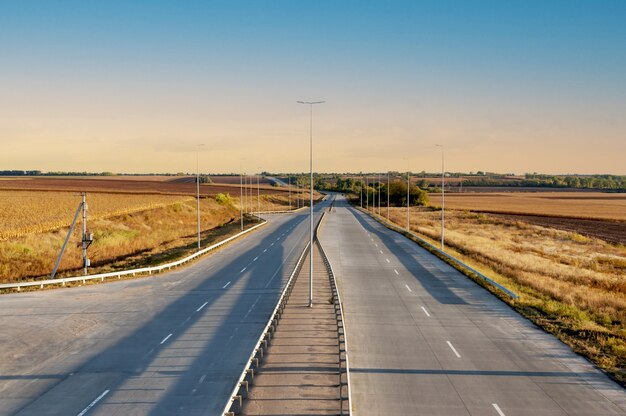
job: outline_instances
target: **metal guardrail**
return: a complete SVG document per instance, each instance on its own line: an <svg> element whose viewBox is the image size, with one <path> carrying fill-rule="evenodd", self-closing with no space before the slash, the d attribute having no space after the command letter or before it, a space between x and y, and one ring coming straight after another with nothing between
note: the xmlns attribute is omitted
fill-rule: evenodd
<svg viewBox="0 0 626 416"><path fill-rule="evenodd" d="M329 260L318 238L318 233L323 223L326 213L326 211L322 216L315 230L315 239L323 259L331 278L331 288L333 293L335 310L339 336L339 347L340 371L345 370L346 375L347 397L344 399L341 379L340 382L340 398L341 402L340 415L346 414L353 415L351 407L352 400L350 378L350 372L347 334L341 298L337 287L336 276ZM344 400L347 401L347 413L344 413ZM344 368L341 367L342 357L343 352L343 356ZM343 348L341 345L343 342Z"/></svg>
<svg viewBox="0 0 626 416"><path fill-rule="evenodd" d="M431 251L434 251L440 258L444 258L475 275L484 281L508 295L514 299L518 299L518 295L509 289L498 283L455 257L454 257L415 234L405 229L392 224L382 217L379 218L371 213L360 207L354 207L357 209L365 213L388 228L403 235L408 236L417 241L420 245L424 246Z"/></svg>
<svg viewBox="0 0 626 416"><path fill-rule="evenodd" d="M302 266L304 259L310 248L310 243L307 243L300 256L293 271L290 276L273 311L246 364L221 414L227 416L234 415L241 411L243 405L244 391L247 396L249 389L249 384L254 380L254 369L258 369L260 360L262 359L267 349L272 336L275 331L288 299L294 287L295 278L298 274Z"/></svg>
<svg viewBox="0 0 626 416"><path fill-rule="evenodd" d="M0 284L0 290L15 289L20 292L22 287L29 287L38 286L42 289L47 285L58 285L65 286L66 283L82 281L83 285L88 280L100 279L102 281L107 278L113 278L117 277L119 279L123 276L142 274L146 273L150 274L172 269L188 262L198 257L248 233L268 223L263 219L263 222L228 238L194 253L182 259L172 262L157 266L148 267L105 273L83 276L55 279L50 279L38 281L21 282L17 283Z"/></svg>

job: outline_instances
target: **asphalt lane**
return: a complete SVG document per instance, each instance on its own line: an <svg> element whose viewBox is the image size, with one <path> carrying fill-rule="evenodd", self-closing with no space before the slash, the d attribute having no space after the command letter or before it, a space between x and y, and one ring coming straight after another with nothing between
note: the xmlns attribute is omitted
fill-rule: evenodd
<svg viewBox="0 0 626 416"><path fill-rule="evenodd" d="M623 389L560 341L539 329L475 283L414 243L352 208L339 197L321 232L320 239L338 277L338 285L343 300L349 346L353 411L355 415L493 415L497 416L626 415L626 395Z"/></svg>
<svg viewBox="0 0 626 416"><path fill-rule="evenodd" d="M83 287L6 295L0 297L0 415L219 415L263 328L306 242L308 235L308 211L302 213L269 216L267 225L186 268L156 276ZM318 214L326 202L315 208Z"/></svg>

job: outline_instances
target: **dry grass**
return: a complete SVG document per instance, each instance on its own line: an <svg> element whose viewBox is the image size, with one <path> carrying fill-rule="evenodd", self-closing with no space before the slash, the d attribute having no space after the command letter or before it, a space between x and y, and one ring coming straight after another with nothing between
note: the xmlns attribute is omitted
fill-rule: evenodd
<svg viewBox="0 0 626 416"><path fill-rule="evenodd" d="M477 193L469 192L467 193L446 193L445 200L446 208L487 212L492 212L539 215L546 216L558 216L578 218L591 218L617 220L626 220L626 193L574 192L537 192ZM430 194L429 199L433 206L440 207L440 194Z"/></svg>
<svg viewBox="0 0 626 416"><path fill-rule="evenodd" d="M88 208L88 229L94 233L94 242L88 251L92 264L90 272L94 273L155 264L176 258L194 250L197 236L196 201L194 197L161 195L141 195L94 193L87 196ZM51 272L80 199L73 192L37 191L14 191L0 190L0 282L9 282L46 276ZM240 198L231 198L229 203L218 203L214 197L201 198L201 214L202 244L207 245L216 239L239 231ZM80 248L80 224L74 231L60 266L58 277L80 274L82 262ZM262 211L286 210L290 207L288 195L261 195L259 201L255 193L244 198L245 213L255 212L260 205ZM292 196L292 209L298 206L295 192ZM257 223L255 218L246 216L246 224ZM299 194L300 199L308 198L308 194Z"/></svg>
<svg viewBox="0 0 626 416"><path fill-rule="evenodd" d="M193 245L196 239L196 200L187 198L179 198L166 205L164 201L142 210L135 199L127 199L125 195L112 195L100 194L89 196L90 216L88 220L88 229L94 233L94 242L89 249L89 256L93 264L92 272L101 272L141 264L150 264L163 259L163 253ZM49 275L67 232L67 226L50 231L23 233L18 237L0 241L0 281L5 282ZM219 204L212 198L201 199L201 226L206 245L218 229L229 223L238 223L239 211L236 206ZM79 247L80 231L78 226L72 235L60 267L60 275L74 275L81 269L81 253ZM97 196L103 197L109 203L115 201L118 212L111 210L97 210ZM71 204L66 201L66 215L72 217L75 208L73 199ZM37 230L37 223L30 223L31 229ZM34 209L37 203L33 201L30 208ZM52 227L49 221L45 227ZM101 214L94 216L93 211ZM124 202L129 204L124 208Z"/></svg>
<svg viewBox="0 0 626 416"><path fill-rule="evenodd" d="M485 214L451 210L446 212L446 235L447 251L466 262L518 293L521 297L516 301L507 300L522 313L572 346L575 350L591 359L623 383L626 379L624 369L626 365L626 247L583 236L576 233L548 228ZM440 238L440 211L412 209L411 214L411 229L437 245ZM406 210L399 208L391 208L391 220L402 226L406 226Z"/></svg>
<svg viewBox="0 0 626 416"><path fill-rule="evenodd" d="M260 202L257 202L257 198L256 193L248 202L248 208L255 212L260 208L260 212L279 211L289 210L290 206L292 210L296 209L303 206L303 201L308 207L309 199L309 193L304 192L298 193L292 192L291 197L291 205L289 204L289 195L260 195ZM323 195L316 193L314 195L314 203L322 199Z"/></svg>

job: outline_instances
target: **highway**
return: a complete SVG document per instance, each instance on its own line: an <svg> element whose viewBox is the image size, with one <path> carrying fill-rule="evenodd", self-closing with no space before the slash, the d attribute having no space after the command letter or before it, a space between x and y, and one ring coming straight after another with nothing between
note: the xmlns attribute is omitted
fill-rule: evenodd
<svg viewBox="0 0 626 416"><path fill-rule="evenodd" d="M308 239L308 211L295 214L267 216L270 222L260 229L191 265L162 275L81 287L4 295L0 299L0 415L216 415L221 411L276 303L282 289ZM315 208L318 213L328 202L324 202Z"/></svg>
<svg viewBox="0 0 626 416"><path fill-rule="evenodd" d="M493 415L497 416L626 415L626 395L623 389L553 336L546 334L471 280L406 238L386 228L366 215L348 206L344 199L338 198L320 234L320 239L337 274L339 290L343 299L349 346L353 415Z"/></svg>

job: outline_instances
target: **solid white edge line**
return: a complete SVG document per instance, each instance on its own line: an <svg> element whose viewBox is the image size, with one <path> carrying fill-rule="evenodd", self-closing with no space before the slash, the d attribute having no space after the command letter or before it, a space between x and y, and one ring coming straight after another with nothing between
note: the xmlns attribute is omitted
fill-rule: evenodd
<svg viewBox="0 0 626 416"><path fill-rule="evenodd" d="M160 343L160 345L164 344L173 334L171 333L163 339Z"/></svg>
<svg viewBox="0 0 626 416"><path fill-rule="evenodd" d="M411 288L406 284L405 285L405 286L409 292L412 292Z"/></svg>
<svg viewBox="0 0 626 416"><path fill-rule="evenodd" d="M200 312L208 303L208 300L207 302L203 302L205 303L201 305L196 311L196 312Z"/></svg>
<svg viewBox="0 0 626 416"><path fill-rule="evenodd" d="M98 401L99 401L107 395L110 391L111 390L106 390L102 393L94 400L84 409L76 416L84 416L92 407L96 405Z"/></svg>
<svg viewBox="0 0 626 416"><path fill-rule="evenodd" d="M461 358L460 354L459 354L455 348L451 343L450 341L446 341L448 345L457 357L457 358Z"/></svg>
<svg viewBox="0 0 626 416"><path fill-rule="evenodd" d="M224 289L230 285L231 281L228 282L221 288Z"/></svg>
<svg viewBox="0 0 626 416"><path fill-rule="evenodd" d="M499 416L506 416L502 410L499 407L496 403L492 403L492 405L495 409L497 412Z"/></svg>
<svg viewBox="0 0 626 416"><path fill-rule="evenodd" d="M421 306L421 308L425 314L429 317L431 316L424 306Z"/></svg>

